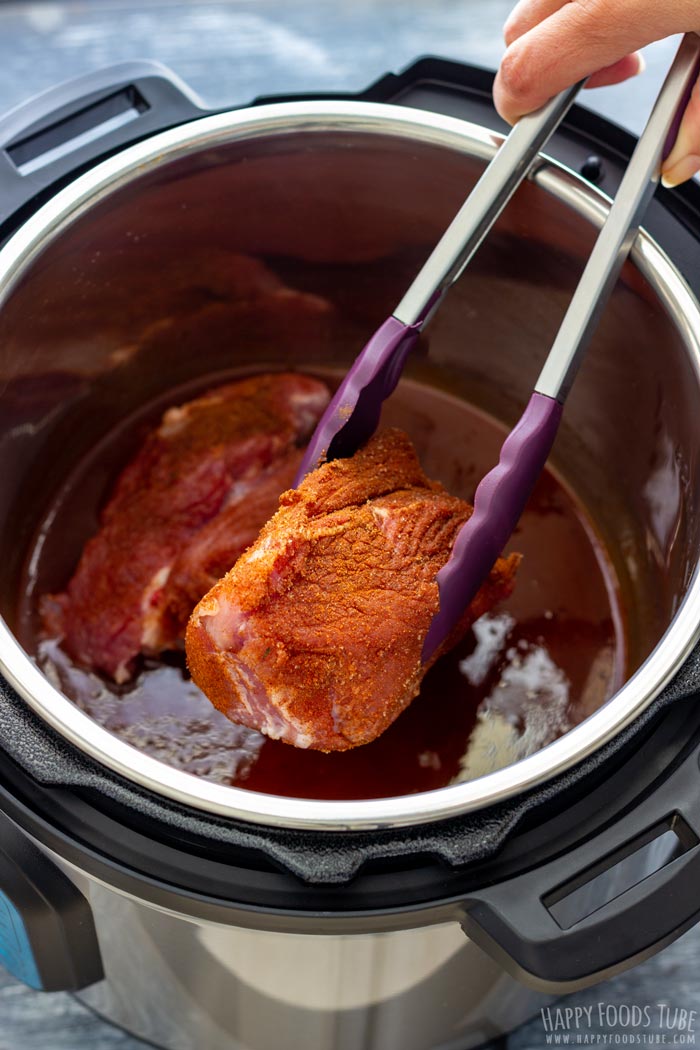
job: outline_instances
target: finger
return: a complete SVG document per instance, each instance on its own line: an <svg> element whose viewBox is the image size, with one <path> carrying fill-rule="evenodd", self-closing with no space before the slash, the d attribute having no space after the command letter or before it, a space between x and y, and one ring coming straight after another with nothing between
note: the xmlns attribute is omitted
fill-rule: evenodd
<svg viewBox="0 0 700 1050"><path fill-rule="evenodd" d="M505 41L508 46L520 37L549 17L571 0L521 0L516 5L506 21L503 32Z"/></svg>
<svg viewBox="0 0 700 1050"><path fill-rule="evenodd" d="M575 82L614 65L623 58L654 40L675 30L686 0L676 0L670 13L663 4L660 12L650 12L647 0L631 0L627 3L607 3L602 0L571 0L544 21L520 37L507 49L494 86L494 98L499 114L512 123L522 115L537 108L550 98Z"/></svg>
<svg viewBox="0 0 700 1050"><path fill-rule="evenodd" d="M670 187L675 186L689 179L700 170L700 85L696 83L682 121L674 146L662 167L662 180L665 186Z"/></svg>
<svg viewBox="0 0 700 1050"><path fill-rule="evenodd" d="M635 53L625 57L612 65L593 74L589 78L585 86L590 89L619 84L644 72L646 65L643 55Z"/></svg>
<svg viewBox="0 0 700 1050"><path fill-rule="evenodd" d="M511 13L504 27L504 39L508 46L572 0L520 0ZM594 88L618 84L642 73L646 67L642 54L637 53L625 57L611 66L592 74L585 87Z"/></svg>

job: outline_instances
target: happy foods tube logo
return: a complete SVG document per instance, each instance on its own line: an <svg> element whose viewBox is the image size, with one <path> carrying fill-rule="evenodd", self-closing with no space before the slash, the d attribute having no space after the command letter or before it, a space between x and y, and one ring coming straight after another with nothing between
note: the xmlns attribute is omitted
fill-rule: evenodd
<svg viewBox="0 0 700 1050"><path fill-rule="evenodd" d="M699 1011L660 1002L646 1005L599 1002L588 1006L544 1007L540 1012L544 1030L546 1046L695 1046Z"/></svg>

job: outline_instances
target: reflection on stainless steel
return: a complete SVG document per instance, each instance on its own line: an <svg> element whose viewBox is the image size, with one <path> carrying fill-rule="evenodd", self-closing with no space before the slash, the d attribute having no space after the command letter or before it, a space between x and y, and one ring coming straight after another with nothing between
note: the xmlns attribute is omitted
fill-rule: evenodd
<svg viewBox="0 0 700 1050"><path fill-rule="evenodd" d="M218 302L200 303L196 328L211 350L195 354L194 331L181 325L173 342L159 328L168 318L151 317L151 355L115 355L128 338L122 308L126 296L136 309L155 260L177 255L194 260L215 245L276 259L286 278L300 261L319 264L316 292L335 300L349 321L314 344L276 358L269 343L254 355L236 347L236 364L248 369L262 362L344 367L414 273L493 150L494 135L459 121L396 108L352 103L299 103L211 117L143 142L81 177L36 214L0 252L0 398L14 424L0 436L1 465L11 464L0 507L0 540L8 556L3 609L9 621L19 572L17 537L27 539L48 498L47 485L122 416L171 385L231 366L230 318ZM29 660L7 626L0 629L0 658L4 674L51 725L103 763L157 792L214 812L280 824L336 829L395 825L438 819L495 801L568 767L609 739L646 707L691 650L700 623L700 580L696 571L700 526L700 493L684 487L677 523L653 553L648 549L650 465L663 464L656 451L663 440L686 478L700 451L696 417L700 372L698 306L679 276L647 236L640 236L571 398L554 460L595 518L615 556L629 614L631 655L639 670L611 701L549 748L476 781L406 798L347 804L285 800L201 781L157 762L104 731L61 695ZM467 399L507 422L515 418L563 312L595 234L590 219L604 215L605 198L555 165L545 164L518 194L430 329L430 356L413 361L412 377ZM64 363L78 342L84 363L66 398Z"/></svg>
<svg viewBox="0 0 700 1050"><path fill-rule="evenodd" d="M330 1047L360 1047L364 1050L424 1050L428 1047L457 1045L467 1050L514 1028L551 999L520 985L466 938L457 921L387 933L344 935L286 934L190 921L155 910L77 876L99 921L100 946L107 980L79 993L79 998L97 1012L144 1038L180 1050L231 1050L326 1050Z"/></svg>
<svg viewBox="0 0 700 1050"><path fill-rule="evenodd" d="M666 552L674 547L678 531L682 526L682 520L684 500L689 486L689 480L682 459L665 433L660 438L655 454L654 461L643 489L643 495L648 507L648 524L647 541L650 550L658 560L659 566L663 568ZM682 470L686 477L682 477Z"/></svg>

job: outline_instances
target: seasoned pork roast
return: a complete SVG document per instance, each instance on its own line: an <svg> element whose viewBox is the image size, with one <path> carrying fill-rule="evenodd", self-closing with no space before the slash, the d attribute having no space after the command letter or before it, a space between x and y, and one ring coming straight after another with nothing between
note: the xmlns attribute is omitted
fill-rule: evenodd
<svg viewBox="0 0 700 1050"><path fill-rule="evenodd" d="M438 603L437 572L447 560L457 532L473 509L424 475L408 436L394 429L377 436L351 458L329 462L307 476L298 489L284 492L279 509L255 542L197 605L187 626L186 649L192 677L217 708L233 720L299 747L338 752L367 743L379 736L415 698L426 669L420 662L422 643ZM519 555L499 560L442 652L456 643L473 622L511 592Z"/></svg>

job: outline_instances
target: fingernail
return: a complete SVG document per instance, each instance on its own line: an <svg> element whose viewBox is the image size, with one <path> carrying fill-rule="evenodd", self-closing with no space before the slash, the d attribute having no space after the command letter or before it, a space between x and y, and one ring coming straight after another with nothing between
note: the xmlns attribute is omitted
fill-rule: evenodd
<svg viewBox="0 0 700 1050"><path fill-rule="evenodd" d="M671 167L663 171L661 178L662 185L666 188L673 188L688 180L700 170L700 156L695 154L691 154L674 163Z"/></svg>
<svg viewBox="0 0 700 1050"><path fill-rule="evenodd" d="M642 53L638 51L637 55L638 59L638 70L636 75L640 75L646 71L647 67L646 59Z"/></svg>

